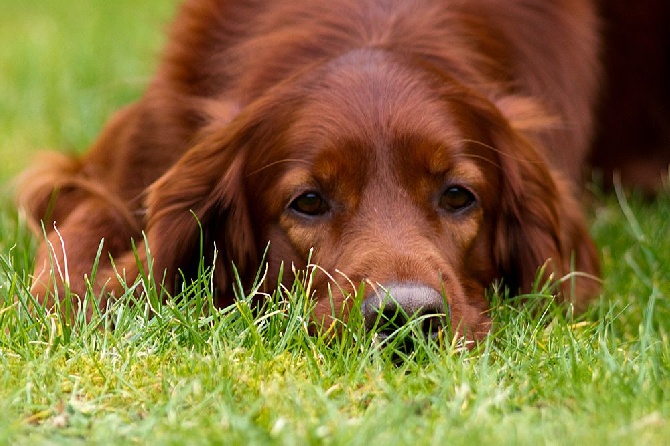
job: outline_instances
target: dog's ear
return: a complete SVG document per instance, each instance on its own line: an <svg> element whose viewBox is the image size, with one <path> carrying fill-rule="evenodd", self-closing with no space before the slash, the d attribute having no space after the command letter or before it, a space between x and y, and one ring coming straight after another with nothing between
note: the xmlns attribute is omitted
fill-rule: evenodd
<svg viewBox="0 0 670 446"><path fill-rule="evenodd" d="M252 150L264 150L275 143L274 138L281 130L281 118L275 116L277 105L268 100L251 104L231 121L222 123L216 120L200 133L197 143L170 169L150 187L147 197L147 239L153 262L153 272L157 281L164 279L164 288L171 293L183 275L188 280L196 275L202 258L211 265L215 258L214 281L222 303L229 302L232 297L233 264L242 280L252 278L259 266L260 254L258 243L250 216L245 187L246 166Z"/></svg>
<svg viewBox="0 0 670 446"><path fill-rule="evenodd" d="M181 272L186 279L194 278L203 256L206 262L211 263L216 257L215 272L216 287L225 293L229 291L230 283L231 261L241 270L253 267L256 261L256 249L252 233L242 179L246 155L245 147L235 129L226 130L210 135L188 151L178 162L151 186L147 198L147 239L153 262L153 272L159 281L164 277L164 285L167 291L173 293Z"/></svg>
<svg viewBox="0 0 670 446"><path fill-rule="evenodd" d="M599 276L600 272L598 252L588 232L573 186L557 172L551 169L536 147L518 133L510 128L502 128L494 138L497 147L500 151L499 159L502 178L502 187L494 238L494 254L496 263L506 283L515 291L529 292L540 268L545 266L545 274L552 274L560 282L561 299L574 302L575 306L581 309L600 291Z"/></svg>

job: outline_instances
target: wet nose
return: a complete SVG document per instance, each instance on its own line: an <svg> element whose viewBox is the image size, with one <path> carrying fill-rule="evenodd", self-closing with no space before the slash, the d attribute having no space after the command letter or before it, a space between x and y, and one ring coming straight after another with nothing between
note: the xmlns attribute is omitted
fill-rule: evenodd
<svg viewBox="0 0 670 446"><path fill-rule="evenodd" d="M394 284L387 286L383 286L369 294L362 303L362 312L367 330L375 330L378 337L386 338L410 321L419 319L420 329L426 338L435 338L443 328L448 327L449 307L441 293L430 287L417 284Z"/></svg>

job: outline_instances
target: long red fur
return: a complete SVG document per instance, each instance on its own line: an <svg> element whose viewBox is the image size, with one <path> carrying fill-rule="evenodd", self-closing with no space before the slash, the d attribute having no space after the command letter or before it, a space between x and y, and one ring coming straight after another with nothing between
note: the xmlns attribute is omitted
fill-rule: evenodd
<svg viewBox="0 0 670 446"><path fill-rule="evenodd" d="M591 0L384 1L186 0L176 18L160 66L142 98L115 115L88 153L77 159L48 160L25 174L19 200L36 229L44 225L48 238L38 249L33 293L49 305L67 289L82 297L101 238L105 244L92 290L107 297L122 293L117 272L131 282L138 273L131 243L134 239L147 268L142 232L146 232L156 278L172 293L179 277L193 277L201 254L215 265L218 304L231 303L232 263L247 284L256 273L266 245L270 241L268 290L282 263L305 269L309 255L328 273L315 276L316 321L347 311L349 283L412 282L446 290L454 323L481 337L489 328L485 291L493 281L501 279L515 291L529 291L540 267L559 280L573 271L584 273L564 282L560 294L582 308L599 291L599 259L578 204L582 171L593 135L595 105L600 74L598 17ZM460 220L439 215L422 202L423 187L439 180L422 173L421 166L457 167L465 155L481 177L479 209ZM332 221L304 225L291 214L285 189L305 181L305 175L326 185L345 211Z"/></svg>

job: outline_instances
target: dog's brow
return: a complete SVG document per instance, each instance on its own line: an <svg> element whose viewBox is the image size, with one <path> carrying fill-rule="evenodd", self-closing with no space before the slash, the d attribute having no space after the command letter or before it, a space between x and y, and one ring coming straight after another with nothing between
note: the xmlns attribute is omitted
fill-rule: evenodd
<svg viewBox="0 0 670 446"><path fill-rule="evenodd" d="M480 155L469 154L465 154L463 158L480 160L487 163L488 163L492 165L498 169L502 169L502 166L494 161Z"/></svg>
<svg viewBox="0 0 670 446"><path fill-rule="evenodd" d="M506 157L515 161L525 161L522 157L515 156L509 153L503 151L495 147L485 143L477 140L468 139L464 139L460 142L469 143L481 146L490 150L501 156ZM476 158L484 160L492 164L498 168L502 167L492 161L477 155L468 154L467 157L472 158Z"/></svg>
<svg viewBox="0 0 670 446"><path fill-rule="evenodd" d="M280 164L284 163L288 163L290 162L311 165L311 162L307 160L296 158L297 159L287 158L285 159L276 161L269 163L264 166L257 169L249 173L246 177L250 177L259 173L267 169Z"/></svg>

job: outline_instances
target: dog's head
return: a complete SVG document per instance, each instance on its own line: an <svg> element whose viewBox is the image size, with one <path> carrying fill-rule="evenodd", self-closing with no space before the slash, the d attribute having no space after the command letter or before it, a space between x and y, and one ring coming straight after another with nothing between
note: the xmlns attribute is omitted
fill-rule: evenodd
<svg viewBox="0 0 670 446"><path fill-rule="evenodd" d="M206 255L217 248L216 283L222 296L231 296L231 263L235 264L243 281L253 279L268 241L269 287L283 265L306 269L308 261L319 266L314 278L315 321L321 323L348 315L348 295L365 282L367 292L362 311L369 321L399 304L407 314L427 312L449 314L458 332L480 338L489 328L485 290L498 278L515 290L528 291L541 266L558 278L574 270L598 274L597 253L589 237L568 184L549 166L539 151L516 126L514 115L525 106L524 99L505 97L496 102L473 86L465 86L432 65L379 50L362 50L310 69L270 90L225 124L214 121L202 134L197 144L150 189L148 203L149 221L148 238L155 260L154 273L167 271L168 287L179 269L188 276L199 262L201 229ZM565 297L581 299L596 292L597 283L580 277L561 289ZM394 294L394 302L385 301L386 290Z"/></svg>

